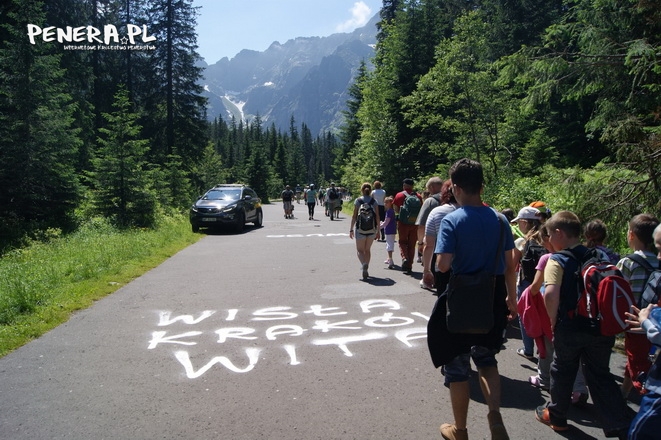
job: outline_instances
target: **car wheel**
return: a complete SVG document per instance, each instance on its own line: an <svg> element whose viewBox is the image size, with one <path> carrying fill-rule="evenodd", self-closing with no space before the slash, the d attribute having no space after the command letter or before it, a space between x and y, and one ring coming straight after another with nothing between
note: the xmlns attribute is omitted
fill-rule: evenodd
<svg viewBox="0 0 661 440"><path fill-rule="evenodd" d="M192 232L195 233L199 232L200 227L196 225L192 225Z"/></svg>
<svg viewBox="0 0 661 440"><path fill-rule="evenodd" d="M243 231L245 224L245 213L241 212L237 214L237 217L235 227L235 231L238 233L244 232Z"/></svg>
<svg viewBox="0 0 661 440"><path fill-rule="evenodd" d="M255 221L253 222L256 227L262 227L263 219L263 213L261 209L260 208L257 212Z"/></svg>

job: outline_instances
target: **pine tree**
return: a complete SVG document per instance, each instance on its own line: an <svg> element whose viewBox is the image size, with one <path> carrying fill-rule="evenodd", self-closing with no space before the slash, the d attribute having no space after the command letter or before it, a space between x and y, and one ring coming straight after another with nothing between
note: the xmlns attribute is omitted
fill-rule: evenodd
<svg viewBox="0 0 661 440"><path fill-rule="evenodd" d="M156 39L155 50L148 53L154 78L150 79L152 88L144 105L149 108L150 114L148 131L153 140L153 154L157 163L163 163L168 155L177 154L185 161L198 162L206 145L206 115L205 110L206 100L202 95L203 90L200 82L203 68L195 64L201 59L197 52L197 40L195 31L197 8L192 6L192 0L155 0L150 3L149 13L150 31Z"/></svg>
<svg viewBox="0 0 661 440"><path fill-rule="evenodd" d="M95 198L96 208L100 214L110 217L119 227L149 227L155 225L157 203L153 188L153 178L150 173L150 167L145 158L149 149L148 140L140 138L141 127L137 123L138 115L132 112L127 90L122 87L116 95L114 112L104 114L108 127L100 129L99 150L93 161L95 168L92 174L95 182Z"/></svg>
<svg viewBox="0 0 661 440"><path fill-rule="evenodd" d="M75 106L70 95L66 91L65 72L60 66L60 58L53 44L37 40L32 45L24 33L29 23L42 26L46 23L43 2L23 0L14 0L9 6L5 5L7 14L2 16L3 35L7 37L0 46L0 227L2 235L16 233L26 227L63 227L69 224L73 212L79 201L79 181L75 168L80 142L74 123Z"/></svg>
<svg viewBox="0 0 661 440"><path fill-rule="evenodd" d="M348 89L349 98L346 102L347 109L343 111L344 121L340 131L340 138L342 142L342 149L336 158L341 162L345 161L351 151L356 148L362 132L363 126L358 116L358 112L363 101L363 88L368 76L367 66L366 61L362 59L353 82Z"/></svg>

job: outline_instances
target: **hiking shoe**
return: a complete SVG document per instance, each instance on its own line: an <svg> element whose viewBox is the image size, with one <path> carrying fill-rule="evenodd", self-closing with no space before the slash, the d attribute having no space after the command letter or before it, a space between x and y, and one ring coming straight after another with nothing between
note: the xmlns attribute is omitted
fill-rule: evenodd
<svg viewBox="0 0 661 440"><path fill-rule="evenodd" d="M467 430L458 430L454 424L447 424L447 423L440 426L440 431L443 439L450 440L468 440Z"/></svg>
<svg viewBox="0 0 661 440"><path fill-rule="evenodd" d="M363 280L365 280L369 277L368 270L368 264L366 263L365 262L362 266L362 276Z"/></svg>
<svg viewBox="0 0 661 440"><path fill-rule="evenodd" d="M531 385L544 391L549 391L549 386L544 384L538 374L534 376L530 376L529 378L529 382Z"/></svg>
<svg viewBox="0 0 661 440"><path fill-rule="evenodd" d="M534 361L535 359L535 358L534 354L526 354L524 348L520 348L518 349L517 350L517 354L529 360Z"/></svg>
<svg viewBox="0 0 661 440"><path fill-rule="evenodd" d="M562 424L552 424L550 419L550 415L547 407L543 406L538 406L535 411L535 416L538 421L548 426L552 429L557 432L561 432L569 430L569 426L566 423Z"/></svg>

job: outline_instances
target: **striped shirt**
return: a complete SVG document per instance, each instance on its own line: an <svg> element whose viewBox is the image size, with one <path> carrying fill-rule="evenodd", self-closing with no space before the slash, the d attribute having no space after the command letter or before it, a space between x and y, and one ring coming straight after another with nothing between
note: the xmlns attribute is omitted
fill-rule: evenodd
<svg viewBox="0 0 661 440"><path fill-rule="evenodd" d="M629 281L635 300L639 301L648 278L649 274L645 268L638 263L627 257L623 257L617 264L625 279ZM655 254L648 251L643 251L639 250L634 253L645 258L650 264L654 268L658 267L658 261Z"/></svg>

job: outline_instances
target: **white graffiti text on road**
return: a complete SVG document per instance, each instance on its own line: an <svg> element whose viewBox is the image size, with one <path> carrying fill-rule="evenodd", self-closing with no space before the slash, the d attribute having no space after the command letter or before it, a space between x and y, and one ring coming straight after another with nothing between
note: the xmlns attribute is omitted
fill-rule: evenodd
<svg viewBox="0 0 661 440"><path fill-rule="evenodd" d="M189 379L198 378L207 373L217 364L231 372L246 373L252 371L260 360L260 354L266 350L284 352L289 366L302 365L304 358L299 357L306 347L335 347L339 354L351 358L362 343L387 340L391 337L405 348L413 348L417 346L413 341L426 337L426 324L429 317L419 312L406 312L398 302L388 299L372 299L359 302L354 310L350 310L317 304L299 310L286 306L267 307L248 312L238 309L229 309L224 312L205 310L195 315L187 314L176 315L170 311L160 311L157 325L161 329L152 332L147 348L151 350L165 349L171 353L167 347L178 346L174 356ZM286 339L290 342L281 346L273 346L274 341ZM196 367L193 362L201 363L199 358L208 358ZM217 354L209 359L208 352ZM241 325L234 325L242 320Z"/></svg>

